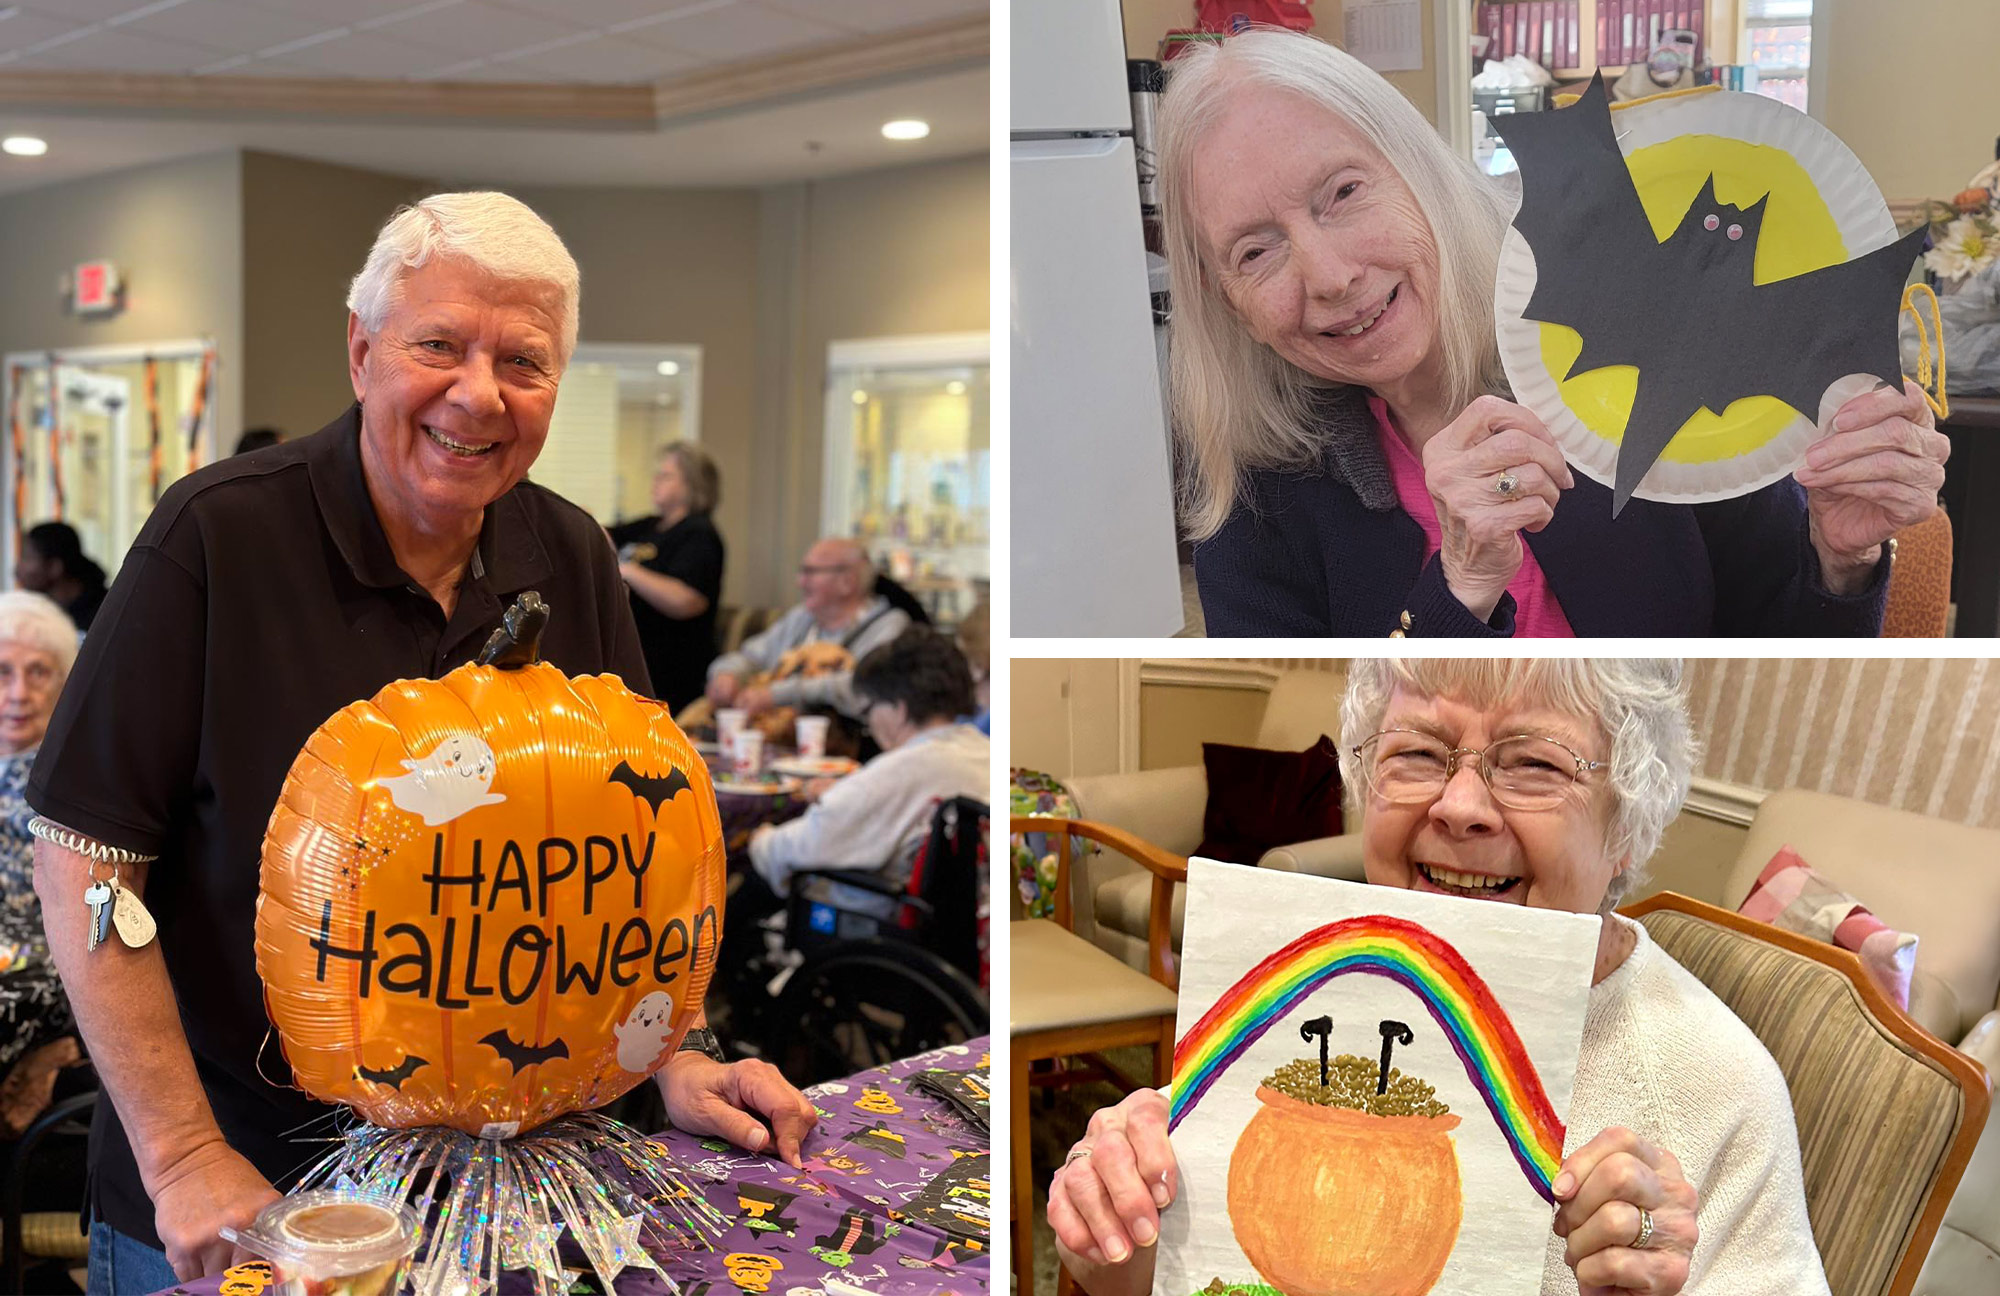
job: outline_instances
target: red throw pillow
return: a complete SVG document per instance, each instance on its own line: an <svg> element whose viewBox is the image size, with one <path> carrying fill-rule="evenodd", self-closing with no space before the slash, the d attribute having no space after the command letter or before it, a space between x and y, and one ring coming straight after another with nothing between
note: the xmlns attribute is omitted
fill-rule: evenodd
<svg viewBox="0 0 2000 1296"><path fill-rule="evenodd" d="M1204 820L1204 838L1196 853L1202 857L1255 866L1267 849L1340 834L1342 819L1338 748L1324 735L1315 745L1299 753L1212 743L1202 744L1208 791Z"/></svg>
<svg viewBox="0 0 2000 1296"><path fill-rule="evenodd" d="M1742 915L1855 952L1867 973L1899 1007L1908 1010L1918 937L1891 929L1856 900L1827 882L1787 844L1767 864L1738 910Z"/></svg>

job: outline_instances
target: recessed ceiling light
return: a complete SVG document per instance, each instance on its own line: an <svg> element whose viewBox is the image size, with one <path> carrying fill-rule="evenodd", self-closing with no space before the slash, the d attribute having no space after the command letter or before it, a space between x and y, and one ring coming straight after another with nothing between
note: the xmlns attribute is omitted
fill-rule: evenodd
<svg viewBox="0 0 2000 1296"><path fill-rule="evenodd" d="M922 139L930 133L929 122L912 119L889 121L882 128L882 133L885 138L902 141Z"/></svg>
<svg viewBox="0 0 2000 1296"><path fill-rule="evenodd" d="M958 396L964 395L967 389L965 381L953 380L946 384L945 390L949 395Z"/></svg>
<svg viewBox="0 0 2000 1296"><path fill-rule="evenodd" d="M869 399L868 393L864 390L857 389L852 395L852 400L854 404L858 406L867 404Z"/></svg>
<svg viewBox="0 0 2000 1296"><path fill-rule="evenodd" d="M674 360L663 360L657 364L657 373L662 376L676 376L680 371L680 366Z"/></svg>
<svg viewBox="0 0 2000 1296"><path fill-rule="evenodd" d="M0 142L0 148L9 154L30 157L43 155L49 150L46 141L38 137L26 136L10 136Z"/></svg>

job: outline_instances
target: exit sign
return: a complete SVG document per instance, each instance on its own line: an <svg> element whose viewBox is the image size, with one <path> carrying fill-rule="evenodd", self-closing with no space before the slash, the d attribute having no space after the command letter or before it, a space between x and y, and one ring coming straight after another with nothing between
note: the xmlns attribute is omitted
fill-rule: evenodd
<svg viewBox="0 0 2000 1296"><path fill-rule="evenodd" d="M113 263L106 260L79 264L74 272L73 307L77 313L104 313L119 309L121 285L117 269Z"/></svg>

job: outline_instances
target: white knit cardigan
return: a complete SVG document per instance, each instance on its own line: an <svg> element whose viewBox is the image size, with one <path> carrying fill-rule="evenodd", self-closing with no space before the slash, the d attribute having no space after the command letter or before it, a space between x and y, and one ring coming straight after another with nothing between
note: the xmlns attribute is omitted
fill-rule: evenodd
<svg viewBox="0 0 2000 1296"><path fill-rule="evenodd" d="M1753 1033L1709 990L1651 941L1643 925L1613 915L1636 935L1636 945L1621 966L1591 989L1564 1154L1568 1156L1607 1127L1623 1126L1673 1153L1699 1194L1699 1238L1684 1296L1826 1296L1828 1291L1807 1216L1795 1123L1786 1083L1774 1060ZM1564 1261L1565 1242L1550 1232L1542 1296L1578 1296L1575 1274Z"/></svg>

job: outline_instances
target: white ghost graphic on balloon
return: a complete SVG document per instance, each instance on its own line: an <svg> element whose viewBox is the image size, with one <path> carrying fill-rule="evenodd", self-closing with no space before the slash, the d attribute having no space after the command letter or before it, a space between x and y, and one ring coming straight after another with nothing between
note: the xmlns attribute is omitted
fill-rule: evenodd
<svg viewBox="0 0 2000 1296"><path fill-rule="evenodd" d="M495 770L495 757L489 745L475 735L454 735L443 740L426 757L401 762L408 773L378 780L389 792L397 809L420 815L428 828L444 824L476 808L505 802L504 795L489 792Z"/></svg>
<svg viewBox="0 0 2000 1296"><path fill-rule="evenodd" d="M624 1021L615 1025L613 1029L618 1040L617 1061L620 1067L629 1072L643 1072L659 1055L673 1031L671 1020L674 1014L673 1000L666 992L656 991L646 995L636 1003Z"/></svg>

